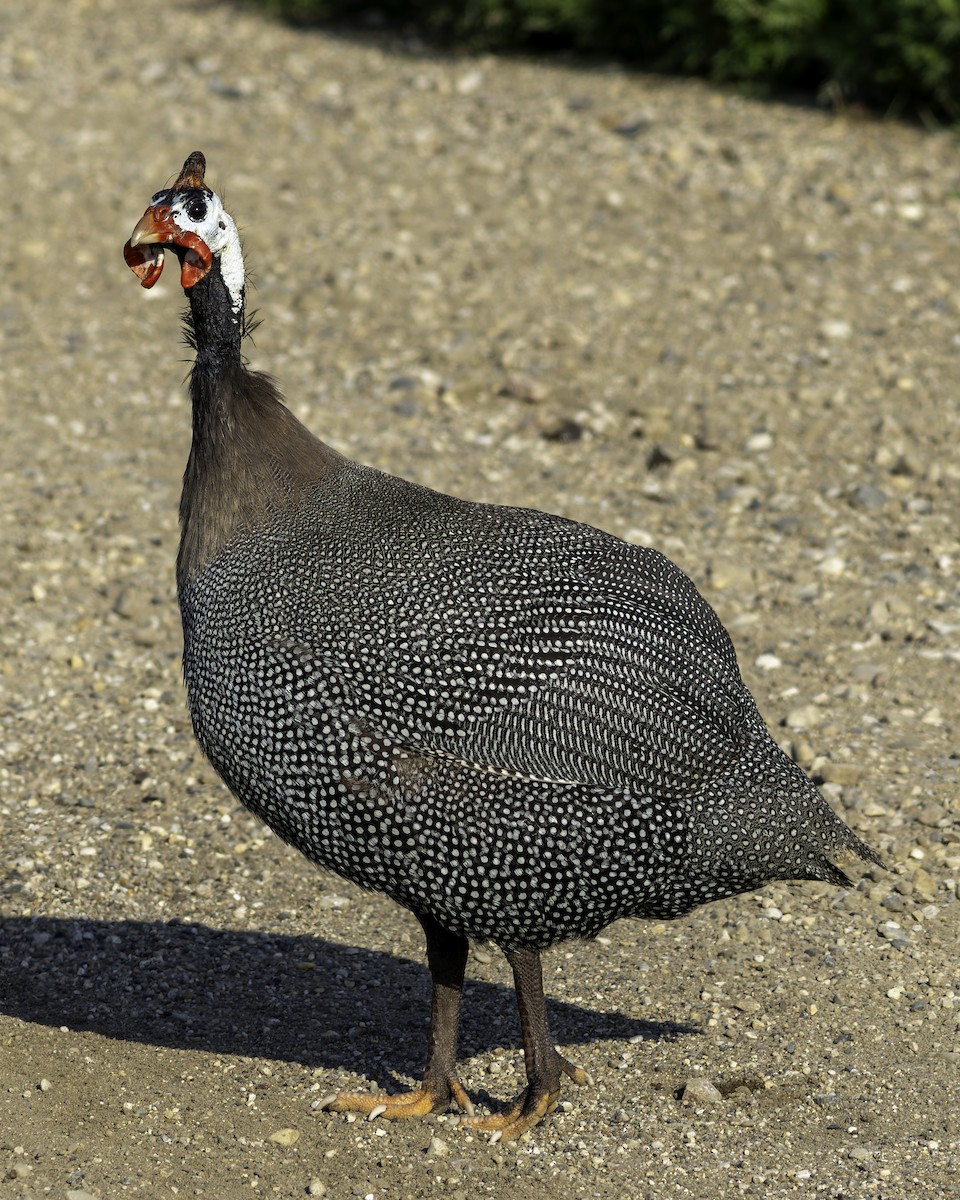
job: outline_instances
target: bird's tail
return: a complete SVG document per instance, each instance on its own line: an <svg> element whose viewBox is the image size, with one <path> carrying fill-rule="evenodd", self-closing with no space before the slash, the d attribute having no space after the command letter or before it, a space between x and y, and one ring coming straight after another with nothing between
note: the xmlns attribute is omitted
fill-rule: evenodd
<svg viewBox="0 0 960 1200"><path fill-rule="evenodd" d="M808 818L808 827L815 835L815 844L810 848L819 872L811 877L846 887L853 885L840 864L852 864L861 860L885 868L885 864L877 852L860 838L830 806L818 788L799 767L784 756L780 766L784 773L782 787L786 794L796 797L799 791L803 797L793 800Z"/></svg>

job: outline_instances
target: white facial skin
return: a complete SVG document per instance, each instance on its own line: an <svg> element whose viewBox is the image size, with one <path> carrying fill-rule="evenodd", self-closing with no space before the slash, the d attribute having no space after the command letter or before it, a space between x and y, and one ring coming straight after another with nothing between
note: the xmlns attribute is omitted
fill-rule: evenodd
<svg viewBox="0 0 960 1200"><path fill-rule="evenodd" d="M157 193L150 202L154 204L169 203L172 220L180 231L193 233L205 243L213 256L219 259L221 274L236 310L243 305L244 271L239 234L232 218L223 208L222 202L217 194L204 188L175 193L170 198L168 192Z"/></svg>

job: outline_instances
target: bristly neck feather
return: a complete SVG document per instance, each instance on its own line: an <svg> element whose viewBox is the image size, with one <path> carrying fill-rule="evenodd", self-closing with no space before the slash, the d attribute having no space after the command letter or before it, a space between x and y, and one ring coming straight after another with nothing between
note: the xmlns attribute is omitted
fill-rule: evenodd
<svg viewBox="0 0 960 1200"><path fill-rule="evenodd" d="M184 478L180 509L181 539L177 568L179 586L183 588L242 531L257 529L278 519L284 510L295 504L342 460L315 437L288 411L270 377L247 369L241 353L242 339L249 330L244 310L242 284L237 290L227 286L217 257L208 275L188 291L187 338L197 352L190 380L193 426L192 444Z"/></svg>
<svg viewBox="0 0 960 1200"><path fill-rule="evenodd" d="M244 301L244 289L242 283L234 290L228 288L219 260L215 258L208 274L188 291L189 309L185 315L186 339L195 350L197 356L194 371L215 376L225 369L242 362L241 343L249 330L246 324Z"/></svg>

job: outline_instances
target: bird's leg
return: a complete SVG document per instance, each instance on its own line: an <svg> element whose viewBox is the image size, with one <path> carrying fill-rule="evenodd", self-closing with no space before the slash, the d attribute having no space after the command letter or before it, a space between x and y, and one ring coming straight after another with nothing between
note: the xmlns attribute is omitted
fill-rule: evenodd
<svg viewBox="0 0 960 1200"><path fill-rule="evenodd" d="M561 1075L566 1074L578 1085L591 1082L587 1072L567 1060L558 1052L551 1039L542 982L542 971L539 951L530 949L504 951L513 972L521 1023L527 1086L514 1103L505 1110L487 1117L465 1117L460 1121L464 1125L493 1132L492 1140L512 1140L519 1137L555 1108L559 1100Z"/></svg>
<svg viewBox="0 0 960 1200"><path fill-rule="evenodd" d="M378 1116L394 1119L425 1115L437 1109L447 1109L453 1101L469 1115L473 1115L473 1106L456 1073L456 1047L460 1005L468 948L467 937L447 931L429 917L417 914L426 935L428 965L432 979L432 999L431 1024L426 1066L422 1086L407 1092L394 1095L340 1092L320 1102L319 1108L335 1111L352 1111L365 1113L371 1120Z"/></svg>

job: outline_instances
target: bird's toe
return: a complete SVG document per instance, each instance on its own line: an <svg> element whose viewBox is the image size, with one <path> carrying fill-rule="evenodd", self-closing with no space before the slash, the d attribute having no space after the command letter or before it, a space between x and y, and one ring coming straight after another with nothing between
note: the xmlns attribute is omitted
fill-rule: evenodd
<svg viewBox="0 0 960 1200"><path fill-rule="evenodd" d="M592 1085L594 1081L588 1072L578 1065L571 1062L558 1053L559 1063L560 1070L579 1086L585 1086Z"/></svg>
<svg viewBox="0 0 960 1200"><path fill-rule="evenodd" d="M363 1114L369 1121L381 1117L391 1120L425 1116L434 1111L448 1109L453 1102L470 1118L474 1112L473 1105L458 1078L454 1077L442 1081L440 1085L427 1083L409 1091L392 1095L343 1092L332 1094L319 1102L317 1109L333 1112L353 1112Z"/></svg>
<svg viewBox="0 0 960 1200"><path fill-rule="evenodd" d="M485 1116L465 1116L460 1119L460 1124L469 1128L491 1133L491 1142L516 1140L556 1108L559 1101L559 1089L552 1091L538 1091L528 1088L505 1110Z"/></svg>

